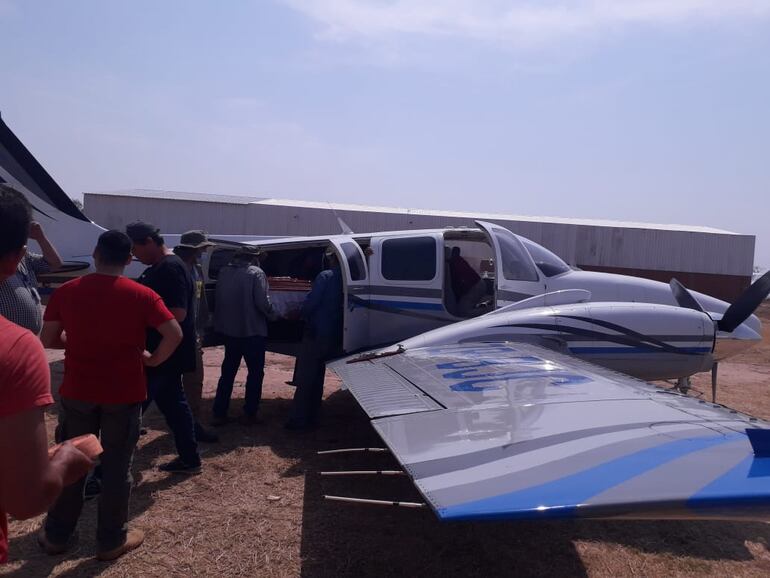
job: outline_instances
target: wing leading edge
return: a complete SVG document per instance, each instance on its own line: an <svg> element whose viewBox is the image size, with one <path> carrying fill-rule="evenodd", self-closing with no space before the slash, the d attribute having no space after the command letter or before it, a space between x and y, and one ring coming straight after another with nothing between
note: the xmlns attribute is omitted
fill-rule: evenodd
<svg viewBox="0 0 770 578"><path fill-rule="evenodd" d="M770 457L754 456L746 429L770 429L768 423L713 404L680 395L530 343L475 343L415 349L393 356L352 363L342 360L330 364L372 419L373 425L440 519L525 519L578 517L686 518L770 518Z"/></svg>

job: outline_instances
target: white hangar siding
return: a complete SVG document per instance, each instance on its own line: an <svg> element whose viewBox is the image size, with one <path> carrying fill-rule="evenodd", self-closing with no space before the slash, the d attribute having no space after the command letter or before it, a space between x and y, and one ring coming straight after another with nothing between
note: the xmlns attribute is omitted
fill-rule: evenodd
<svg viewBox="0 0 770 578"><path fill-rule="evenodd" d="M130 190L84 194L85 213L95 222L107 228L122 228L131 220L142 219L155 223L162 231L178 233L197 228L213 233L239 235L314 235L340 232L337 215L358 233L378 231L472 225L474 219L494 221L550 249L572 264L585 269L632 274L667 281L674 275L690 287L727 299L733 299L750 283L753 266L755 237L702 227L525 217L487 213L466 213L363 206L160 191Z"/></svg>

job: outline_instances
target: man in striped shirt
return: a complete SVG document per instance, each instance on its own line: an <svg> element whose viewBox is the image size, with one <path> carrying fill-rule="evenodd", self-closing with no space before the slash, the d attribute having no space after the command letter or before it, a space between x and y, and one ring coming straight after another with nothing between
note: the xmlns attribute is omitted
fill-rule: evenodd
<svg viewBox="0 0 770 578"><path fill-rule="evenodd" d="M16 324L29 330L35 334L39 334L42 327L42 316L41 299L38 292L36 275L57 270L63 265L61 259L55 248L47 238L41 226L33 220L29 229L29 238L37 241L42 251L42 255L31 253L27 253L18 265L15 274L0 283L0 315Z"/></svg>

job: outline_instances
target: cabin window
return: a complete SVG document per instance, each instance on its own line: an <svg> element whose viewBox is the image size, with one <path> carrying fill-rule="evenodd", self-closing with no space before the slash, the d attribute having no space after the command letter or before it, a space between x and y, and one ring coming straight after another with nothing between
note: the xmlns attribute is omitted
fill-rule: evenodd
<svg viewBox="0 0 770 578"><path fill-rule="evenodd" d="M513 234L508 231L495 228L493 232L500 246L502 263L502 272L503 276L506 280L523 281L539 281L537 272L528 253L524 249L522 244Z"/></svg>
<svg viewBox="0 0 770 578"><path fill-rule="evenodd" d="M340 246L346 258L350 272L351 280L356 281L366 279L366 266L361 255L361 251L355 243L349 242L343 242Z"/></svg>
<svg viewBox="0 0 770 578"><path fill-rule="evenodd" d="M428 281L434 279L436 275L436 256L437 252L436 241L433 237L411 237L407 238L390 239L383 242L382 247L381 265L383 278L395 281Z"/></svg>

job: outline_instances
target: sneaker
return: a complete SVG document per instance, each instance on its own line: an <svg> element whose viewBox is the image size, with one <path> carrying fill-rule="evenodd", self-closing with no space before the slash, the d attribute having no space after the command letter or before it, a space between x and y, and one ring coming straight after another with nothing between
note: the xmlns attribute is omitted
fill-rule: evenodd
<svg viewBox="0 0 770 578"><path fill-rule="evenodd" d="M127 531L125 542L121 545L111 550L103 551L99 551L97 554L97 558L102 561L107 561L114 560L126 553L139 547L144 542L144 533L140 530L136 529L132 529Z"/></svg>
<svg viewBox="0 0 770 578"><path fill-rule="evenodd" d="M157 468L161 471L172 473L176 473L192 475L201 473L201 464L193 465L185 463L180 457L178 457L168 463L160 466Z"/></svg>
<svg viewBox="0 0 770 578"><path fill-rule="evenodd" d="M87 501L99 496L102 490L102 484L101 480L93 475L90 475L85 485L84 492L84 499Z"/></svg>
<svg viewBox="0 0 770 578"><path fill-rule="evenodd" d="M263 420L256 414L244 414L238 420L241 425L248 426L257 425L263 423Z"/></svg>
<svg viewBox="0 0 770 578"><path fill-rule="evenodd" d="M69 543L61 544L57 544L52 542L48 539L45 527L41 527L37 535L37 540L38 544L45 553L52 556L62 554L66 552L69 546Z"/></svg>
<svg viewBox="0 0 770 578"><path fill-rule="evenodd" d="M215 443L219 442L219 437L215 434L203 428L200 424L196 423L195 432L195 437L198 442L209 443Z"/></svg>

